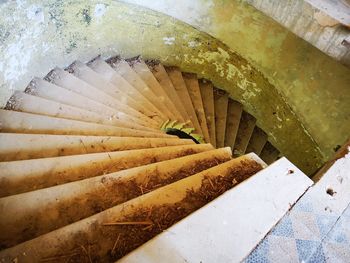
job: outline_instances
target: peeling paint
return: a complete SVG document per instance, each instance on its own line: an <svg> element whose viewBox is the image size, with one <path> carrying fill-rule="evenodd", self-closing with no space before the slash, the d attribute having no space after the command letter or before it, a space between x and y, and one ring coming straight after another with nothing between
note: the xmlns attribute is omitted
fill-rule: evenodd
<svg viewBox="0 0 350 263"><path fill-rule="evenodd" d="M164 43L166 45L173 45L175 41L175 37L163 37Z"/></svg>

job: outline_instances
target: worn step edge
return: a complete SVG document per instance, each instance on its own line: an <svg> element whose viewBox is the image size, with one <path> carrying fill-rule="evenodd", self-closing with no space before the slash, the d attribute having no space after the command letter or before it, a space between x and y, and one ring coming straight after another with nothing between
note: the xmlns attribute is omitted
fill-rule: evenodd
<svg viewBox="0 0 350 263"><path fill-rule="evenodd" d="M154 76L153 74L145 63L142 59L138 58L139 59L135 59L129 60L129 64L133 69L148 86L152 89L155 94L157 94L159 99L163 105L166 113L169 118L173 120L178 120L176 107L174 105L172 101Z"/></svg>
<svg viewBox="0 0 350 263"><path fill-rule="evenodd" d="M97 113L98 114L105 117L107 119L117 119L121 121L131 122L137 123L140 125L145 125L144 122L140 122L137 118L116 110L106 105L74 92L56 85L50 82L38 78L34 78L29 84L25 90L25 93L42 98L60 103L62 103L82 109ZM152 128L153 126L149 126Z"/></svg>
<svg viewBox="0 0 350 263"><path fill-rule="evenodd" d="M208 144L210 142L210 138L207 124L201 95L198 81L197 76L196 74L188 73L182 73L183 77L190 96L199 124L201 128L204 139Z"/></svg>
<svg viewBox="0 0 350 263"><path fill-rule="evenodd" d="M260 155L267 141L268 137L266 133L260 128L257 126L255 126L253 133L250 139L249 143L247 147L246 152L253 152L257 154L258 155Z"/></svg>
<svg viewBox="0 0 350 263"><path fill-rule="evenodd" d="M137 149L142 149L159 147L181 145L194 144L193 140L189 139L167 138L150 138L128 137L102 136L88 136L66 135L27 134L9 133L0 133L0 161L10 161L32 159L50 157L74 155L79 154L103 152L128 150Z"/></svg>
<svg viewBox="0 0 350 263"><path fill-rule="evenodd" d="M215 120L215 113L214 102L213 85L205 79L201 79L199 82L200 89L203 102L203 105L205 113L206 120L209 132L210 140L211 144L215 147L216 147L216 141Z"/></svg>
<svg viewBox="0 0 350 263"><path fill-rule="evenodd" d="M101 75L101 76L115 85L120 89L137 100L138 102L142 104L147 111L145 114L152 119L154 119L158 122L163 122L167 119L148 99L120 75L107 63L99 56L88 62L88 66Z"/></svg>
<svg viewBox="0 0 350 263"><path fill-rule="evenodd" d="M179 97L182 101L186 111L190 119L194 126L195 130L195 132L201 135L202 135L202 131L197 118L191 99L185 83L183 78L182 73L178 68L172 67L166 67L166 71Z"/></svg>
<svg viewBox="0 0 350 263"><path fill-rule="evenodd" d="M178 113L181 117L179 120L185 123L187 122L191 122L189 117L171 81L164 67L161 63L156 62L158 63L147 62L147 64L149 68L157 80L162 86L170 99L171 99L175 106Z"/></svg>
<svg viewBox="0 0 350 263"><path fill-rule="evenodd" d="M54 117L81 121L114 126L125 128L135 129L156 132L162 132L158 130L140 125L136 123L128 121L122 121L111 117L107 118L96 113L86 110L81 109L76 107L53 101L42 98L18 91L16 91L9 100L6 105L5 109L29 113Z"/></svg>
<svg viewBox="0 0 350 263"><path fill-rule="evenodd" d="M256 122L256 118L247 112L243 111L241 117L237 134L234 147L234 151L233 149L235 155L241 155L245 153L251 137L253 133L255 126Z"/></svg>
<svg viewBox="0 0 350 263"><path fill-rule="evenodd" d="M176 158L214 149L210 144L194 144L196 145L170 146L147 149L97 153L38 159L4 162L0 162L0 197L3 197L12 195L36 190L70 182L119 171L148 164Z"/></svg>
<svg viewBox="0 0 350 263"><path fill-rule="evenodd" d="M192 212L204 205L241 181L249 177L262 169L262 164L251 157L253 155L247 155L227 162L168 185L92 216L13 247L0 252L0 259L7 262L16 258L21 262L30 262L48 259L57 259L61 255L66 255L76 251L75 260L80 261L87 259L94 261L110 261L118 259ZM116 222L145 221L155 220L154 224L142 225L112 225ZM181 211L175 220L165 221L158 214L165 216L173 211ZM211 186L215 190L206 198L200 195L203 189L210 189ZM84 253L85 246L89 248L90 254ZM197 203L190 197L198 196Z"/></svg>
<svg viewBox="0 0 350 263"><path fill-rule="evenodd" d="M230 148L221 148L151 164L133 168L114 173L103 175L21 194L0 198L0 229L3 229L0 239L0 247L6 247L13 246L21 242L31 239L107 209L165 185L202 171L231 159L232 154Z"/></svg>
<svg viewBox="0 0 350 263"><path fill-rule="evenodd" d="M228 99L228 95L225 91L214 88L213 93L214 91L214 100L215 116L215 120L216 142L216 147L223 147L225 144L225 139L226 125L227 119Z"/></svg>
<svg viewBox="0 0 350 263"><path fill-rule="evenodd" d="M109 65L131 85L134 87L148 99L158 110L158 111L162 113L165 118L169 118L168 117L165 113L164 109L164 105L158 98L158 97L150 88L130 66L125 60L121 59L118 57L114 57L107 60L106 61Z"/></svg>
<svg viewBox="0 0 350 263"><path fill-rule="evenodd" d="M55 134L76 135L89 135L112 136L144 137L157 137L161 138L166 137L174 137L163 133L132 129L86 122L74 120L64 119L29 113L5 110L0 110L0 121L1 125L0 132L21 133Z"/></svg>
<svg viewBox="0 0 350 263"><path fill-rule="evenodd" d="M127 110L132 113L132 115L145 120L155 122L147 116L148 112L143 106L113 84L105 79L85 64L79 61L76 61L70 65L67 69L67 71L82 80L94 87L104 92L112 97L120 103L124 105ZM159 123L156 122L160 126L162 122Z"/></svg>
<svg viewBox="0 0 350 263"><path fill-rule="evenodd" d="M263 170L197 211L137 249L119 261L121 263L142 263L161 262L165 260L170 263L181 262L241 262L275 225L298 199L302 196L312 184L311 180L291 163L287 159L283 158L276 163ZM294 174L289 174L288 170L294 170Z"/></svg>
<svg viewBox="0 0 350 263"><path fill-rule="evenodd" d="M134 110L130 110L130 108L116 100L116 99L95 87L92 86L84 81L69 73L68 72L56 67L45 77L45 81L46 80L68 90L72 91L96 101L106 105L116 110L131 116L141 122L145 124L146 126L153 125L152 127L159 127L159 125L155 123L155 124L146 116L140 116L138 112Z"/></svg>

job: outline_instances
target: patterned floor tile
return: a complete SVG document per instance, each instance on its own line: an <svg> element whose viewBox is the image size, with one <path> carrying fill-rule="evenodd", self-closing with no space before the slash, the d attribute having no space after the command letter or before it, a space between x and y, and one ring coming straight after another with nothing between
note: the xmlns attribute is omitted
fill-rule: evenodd
<svg viewBox="0 0 350 263"><path fill-rule="evenodd" d="M298 263L299 261L298 257L298 253L295 240L294 238L283 237L277 236L269 236L269 252L268 257L270 261L270 262L277 263L282 263L286 262L293 263Z"/></svg>
<svg viewBox="0 0 350 263"><path fill-rule="evenodd" d="M321 239L320 233L318 227L314 214L312 213L297 211L292 211L290 215L290 216L292 223L294 236L296 239L320 241Z"/></svg>

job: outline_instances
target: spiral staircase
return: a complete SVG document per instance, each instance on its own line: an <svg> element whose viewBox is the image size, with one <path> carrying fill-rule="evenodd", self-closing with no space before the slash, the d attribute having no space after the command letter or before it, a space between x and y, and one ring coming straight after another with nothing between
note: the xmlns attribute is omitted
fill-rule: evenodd
<svg viewBox="0 0 350 263"><path fill-rule="evenodd" d="M176 67L166 67L154 61L145 62L139 57L126 60L116 57L104 61L100 56L85 64L77 60L66 69L54 68L44 79L34 78L23 92L15 92L6 105L0 112L1 131L0 138L0 208L1 248L0 257L3 262L95 262L117 260L193 212L261 170L278 158L280 152L269 143L267 134L255 124L257 120L244 110L242 105L229 97L227 93L214 87L209 81L197 78L195 74L182 72Z"/></svg>

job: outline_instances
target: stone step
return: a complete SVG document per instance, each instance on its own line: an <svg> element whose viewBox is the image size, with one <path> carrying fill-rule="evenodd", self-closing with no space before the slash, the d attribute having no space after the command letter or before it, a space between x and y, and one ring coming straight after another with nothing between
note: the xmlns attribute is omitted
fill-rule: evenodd
<svg viewBox="0 0 350 263"><path fill-rule="evenodd" d="M147 64L154 76L163 88L164 90L172 101L176 108L178 113L181 115L176 117L178 117L180 122L185 122L191 125L191 121L183 105L181 100L178 95L173 84L170 79L164 67L161 63L150 63L152 62L148 63Z"/></svg>
<svg viewBox="0 0 350 263"><path fill-rule="evenodd" d="M311 241L309 237L313 229L317 229L316 239L311 240L319 240L320 234L317 228L320 217L315 218L313 213L305 213L310 206L310 202L305 203L296 214L294 218L290 218L282 223L277 232L272 230L276 224L299 199L313 183L310 179L286 159L282 159L261 171L232 189L178 223L171 227L120 260L119 263L149 263L166 261L167 263L190 262L298 262L298 254L304 258L304 262L325 262L323 261L308 261L310 252L305 253L305 249L310 247L319 253L318 245L307 245L319 241ZM246 260L245 259L251 252L268 233L277 235L272 239L263 243L258 251ZM301 241L308 242L306 246L298 246L298 253L295 245L296 234L301 237ZM330 219L334 218L328 213L320 225L327 229ZM300 224L294 224L298 219L305 220L305 226ZM294 174L289 174L288 170L293 170ZM319 206L324 210L325 204ZM321 191L326 195L324 187ZM115 223L119 218L113 218ZM124 241L120 237L119 241ZM305 236L307 240L303 240Z"/></svg>
<svg viewBox="0 0 350 263"><path fill-rule="evenodd" d="M106 80L110 82L116 86L125 93L136 100L138 103L142 104L144 109L147 109L146 115L152 119L156 120L158 122L163 122L167 119L148 99L120 75L107 63L99 56L88 63L88 66L101 75Z"/></svg>
<svg viewBox="0 0 350 263"><path fill-rule="evenodd" d="M216 142L216 147L224 147L225 143L225 134L227 118L228 102L228 96L227 92L215 88L213 92L214 92L214 100L215 116L215 120Z"/></svg>
<svg viewBox="0 0 350 263"><path fill-rule="evenodd" d="M101 103L84 96L61 87L44 80L38 78L34 78L30 83L26 89L25 93L57 102L62 103L82 109L94 112L105 117L107 119L116 119L122 121L138 123L144 124L145 123L136 118L114 109ZM148 126L152 127L151 125Z"/></svg>
<svg viewBox="0 0 350 263"><path fill-rule="evenodd" d="M101 136L87 136L65 135L30 134L7 133L0 133L0 161L9 161L33 159L51 157L63 156L92 153L118 151L153 148L159 147L194 144L194 142L190 139L166 138L149 138L127 137Z"/></svg>
<svg viewBox="0 0 350 263"><path fill-rule="evenodd" d="M199 84L203 103L203 107L205 112L206 121L208 128L210 139L211 144L215 147L216 147L216 140L215 119L215 109L214 102L213 85L209 82L203 79L199 81Z"/></svg>
<svg viewBox="0 0 350 263"><path fill-rule="evenodd" d="M40 97L34 96L21 92L17 91L9 100L5 108L5 109L30 113L66 119L76 120L100 124L111 125L119 127L157 132L161 132L162 131L151 128L146 127L133 122L127 121L123 121L116 119L110 117L102 116L94 112L82 109L76 107L61 103L45 99Z"/></svg>
<svg viewBox="0 0 350 263"><path fill-rule="evenodd" d="M6 133L21 133L44 134L69 135L85 135L106 136L151 137L156 137L160 138L167 137L173 137L164 133L155 132L118 127L74 120L65 119L34 114L7 110L0 110L0 124L1 122L0 132Z"/></svg>
<svg viewBox="0 0 350 263"><path fill-rule="evenodd" d="M152 91L152 90L140 77L130 66L126 61L119 58L112 58L106 61L106 62L111 65L113 69L127 81L141 93L163 114L165 119L170 119L167 113L169 111L159 98L157 94Z"/></svg>
<svg viewBox="0 0 350 263"><path fill-rule="evenodd" d="M198 121L202 131L203 136L205 141L209 143L210 142L210 138L205 115L203 103L202 98L200 91L197 75L195 74L187 73L183 73L183 77L192 102L192 104L195 110Z"/></svg>
<svg viewBox="0 0 350 263"><path fill-rule="evenodd" d="M266 143L268 138L267 134L260 128L257 126L255 126L253 133L251 137L248 145L246 151L247 153L252 152L257 153L255 154L260 155L262 151L262 150Z"/></svg>
<svg viewBox="0 0 350 263"><path fill-rule="evenodd" d="M176 158L214 149L210 144L191 144L180 146L170 146L147 149L96 153L37 159L5 162L0 162L0 197L12 195L36 190L74 181L80 180L100 175L119 171L152 163Z"/></svg>
<svg viewBox="0 0 350 263"><path fill-rule="evenodd" d="M158 97L159 99L165 107L167 111L166 112L170 120L179 120L181 117L172 101L168 96L164 89L163 88L159 83L150 70L143 60L139 58L135 58L137 59L133 59L129 60L129 63L132 68L140 77L152 90Z"/></svg>
<svg viewBox="0 0 350 263"><path fill-rule="evenodd" d="M183 78L182 73L178 68L172 67L167 67L166 70L171 81L177 93L179 98L180 98L185 109L190 119L193 124L195 129L195 133L202 135L202 131L198 120L196 114L192 101Z"/></svg>
<svg viewBox="0 0 350 263"><path fill-rule="evenodd" d="M253 116L248 113L244 111L243 110L241 117L237 134L234 147L234 151L233 149L235 155L241 155L245 153L249 142L254 130L256 122L256 120Z"/></svg>
<svg viewBox="0 0 350 263"><path fill-rule="evenodd" d="M109 95L120 103L124 105L125 109L133 113L132 115L137 117L142 118L148 121L154 121L148 117L149 111L146 109L134 99L110 82L105 80L104 78L90 68L85 64L79 61L76 61L70 65L66 70L78 78ZM162 125L159 122L158 125Z"/></svg>
<svg viewBox="0 0 350 263"><path fill-rule="evenodd" d="M71 74L59 68L54 68L44 79L68 90L72 91L108 106L121 113L129 115L143 123L147 126L156 127L160 126L156 123L152 123L152 120L144 115L140 116L140 113L121 103L111 96L85 82Z"/></svg>
<svg viewBox="0 0 350 263"><path fill-rule="evenodd" d="M260 158L264 160L267 164L271 164L278 159L280 153L270 142L266 142L266 143L263 148L260 155Z"/></svg>
<svg viewBox="0 0 350 263"><path fill-rule="evenodd" d="M0 229L3 229L0 239L0 247L9 247L36 237L95 214L165 185L169 184L217 165L231 159L231 148L221 148L148 165L137 167L114 173L103 175L21 194L0 198Z"/></svg>
<svg viewBox="0 0 350 263"><path fill-rule="evenodd" d="M71 260L81 262L90 259L91 262L110 262L120 258L146 242L172 225L209 202L245 179L251 176L263 168L263 164L253 155L248 155L227 162L170 184L99 213L85 219L48 233L0 252L0 260L8 261L14 258L21 262L35 262L45 260L54 260L58 261L70 257Z"/></svg>
<svg viewBox="0 0 350 263"><path fill-rule="evenodd" d="M243 106L238 102L231 99L229 99L228 103L227 118L226 122L225 139L225 146L229 146L233 149L234 147L237 134L243 109Z"/></svg>

